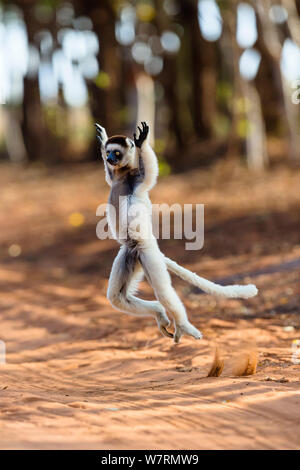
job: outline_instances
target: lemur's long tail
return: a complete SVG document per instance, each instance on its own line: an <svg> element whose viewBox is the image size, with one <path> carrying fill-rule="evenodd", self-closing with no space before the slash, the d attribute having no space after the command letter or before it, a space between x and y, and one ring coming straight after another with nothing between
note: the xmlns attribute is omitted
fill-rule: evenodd
<svg viewBox="0 0 300 470"><path fill-rule="evenodd" d="M177 275L184 280L198 287L205 292L209 294L221 297L230 298L249 298L255 296L258 292L256 286L252 284L244 285L234 285L222 286L214 283L204 278L197 275L179 265L174 261L166 257L164 257L167 266L169 270Z"/></svg>

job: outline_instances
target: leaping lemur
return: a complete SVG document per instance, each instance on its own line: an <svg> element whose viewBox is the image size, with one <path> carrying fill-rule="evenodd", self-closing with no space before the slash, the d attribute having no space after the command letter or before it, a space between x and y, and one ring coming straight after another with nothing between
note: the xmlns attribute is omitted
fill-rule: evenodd
<svg viewBox="0 0 300 470"><path fill-rule="evenodd" d="M189 322L185 308L173 287L170 279L169 270L188 282L200 288L207 293L228 298L248 298L257 295L257 288L251 284L243 286L238 285L226 286L220 286L189 271L163 255L152 232L151 212L152 208L148 193L155 186L158 175L158 165L156 155L147 141L149 126L143 121L138 129L139 135L134 134L134 140L122 135L118 135L108 138L106 131L99 124L95 124L105 169L106 180L111 188L107 213L108 224L115 237L121 245L119 252L113 263L109 281L107 296L113 307L126 313L138 316L151 316L155 318L159 329L163 335L173 338L177 344L182 335L187 334L199 340L202 336L201 332ZM131 216L130 210L135 205L142 208L143 215L142 224L144 229L148 227L150 235L146 237L142 237L140 230L131 230L126 225L125 236L120 236L123 224L127 224ZM135 296L138 285L144 274L154 291L157 301L146 301ZM166 312L170 313L174 320L174 335L166 329L171 324ZM122 221L118 224L112 222Z"/></svg>

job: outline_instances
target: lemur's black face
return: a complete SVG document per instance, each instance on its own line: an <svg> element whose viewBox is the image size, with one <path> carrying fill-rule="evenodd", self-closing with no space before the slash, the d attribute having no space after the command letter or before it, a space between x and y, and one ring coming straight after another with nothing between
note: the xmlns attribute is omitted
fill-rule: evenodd
<svg viewBox="0 0 300 470"><path fill-rule="evenodd" d="M117 149L106 150L107 160L107 162L112 165L114 166L118 165L121 161L123 157L123 152Z"/></svg>
<svg viewBox="0 0 300 470"><path fill-rule="evenodd" d="M109 138L105 145L106 157L108 164L115 167L117 169L130 164L131 159L134 154L134 145L133 141L125 136L120 135L116 135Z"/></svg>

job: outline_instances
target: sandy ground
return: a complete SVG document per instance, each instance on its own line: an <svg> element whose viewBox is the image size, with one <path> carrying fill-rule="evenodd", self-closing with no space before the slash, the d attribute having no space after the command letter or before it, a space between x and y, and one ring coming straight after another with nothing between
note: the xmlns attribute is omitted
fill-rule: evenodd
<svg viewBox="0 0 300 470"><path fill-rule="evenodd" d="M160 336L153 321L147 318L137 319L115 311L108 304L105 295L111 264L118 248L115 241L99 241L95 234L97 204L106 201L107 193L100 164L48 170L36 168L22 170L1 166L0 239L0 339L6 343L6 364L0 364L0 447L4 449L21 448L30 449L81 448L116 449L243 449L300 448L300 412L299 365L292 362L292 342L300 336L299 302L300 298L300 173L278 168L256 180L243 170L227 164L208 171L161 179L151 196L154 202L205 203L205 246L200 252L185 252L183 240L164 241L159 244L167 255L207 278L227 282L255 282L260 290L259 296L247 301L214 299L196 292L193 288L174 278L174 283L186 305L192 322L205 334L200 342L184 337L179 346ZM216 347L226 363L221 377L207 377ZM249 355L258 358L257 373L250 376L239 376ZM84 217L79 228L70 225L70 215L79 211ZM151 289L143 282L140 294L151 299Z"/></svg>

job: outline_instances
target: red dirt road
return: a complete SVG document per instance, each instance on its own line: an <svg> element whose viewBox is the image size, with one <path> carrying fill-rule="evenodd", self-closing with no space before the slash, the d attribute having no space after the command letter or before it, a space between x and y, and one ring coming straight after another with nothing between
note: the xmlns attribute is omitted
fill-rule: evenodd
<svg viewBox="0 0 300 470"><path fill-rule="evenodd" d="M6 364L0 364L0 449L52 449L57 448L140 449L297 449L300 443L300 412L299 365L292 362L292 342L300 337L299 285L300 261L300 174L283 169L275 170L255 181L242 169L224 165L211 170L161 179L152 194L153 202L205 203L205 246L199 253L184 251L184 241L164 241L159 244L167 255L209 279L256 283L260 291L259 296L248 301L220 300L194 292L190 286L175 278L174 283L186 305L191 320L205 335L200 342L183 336L180 346L161 336L151 318L139 319L114 311L107 302L105 295L110 268L117 249L115 241L100 241L95 237L96 207L108 197L100 164L48 171L39 169L18 170L7 167L1 168L0 237L0 339L6 343ZM249 352L258 354L257 374L245 377L234 376ZM206 378L217 346L226 363L221 377ZM79 228L71 225L69 215L79 211L84 217ZM152 294L149 285L142 283L141 294L149 299Z"/></svg>

